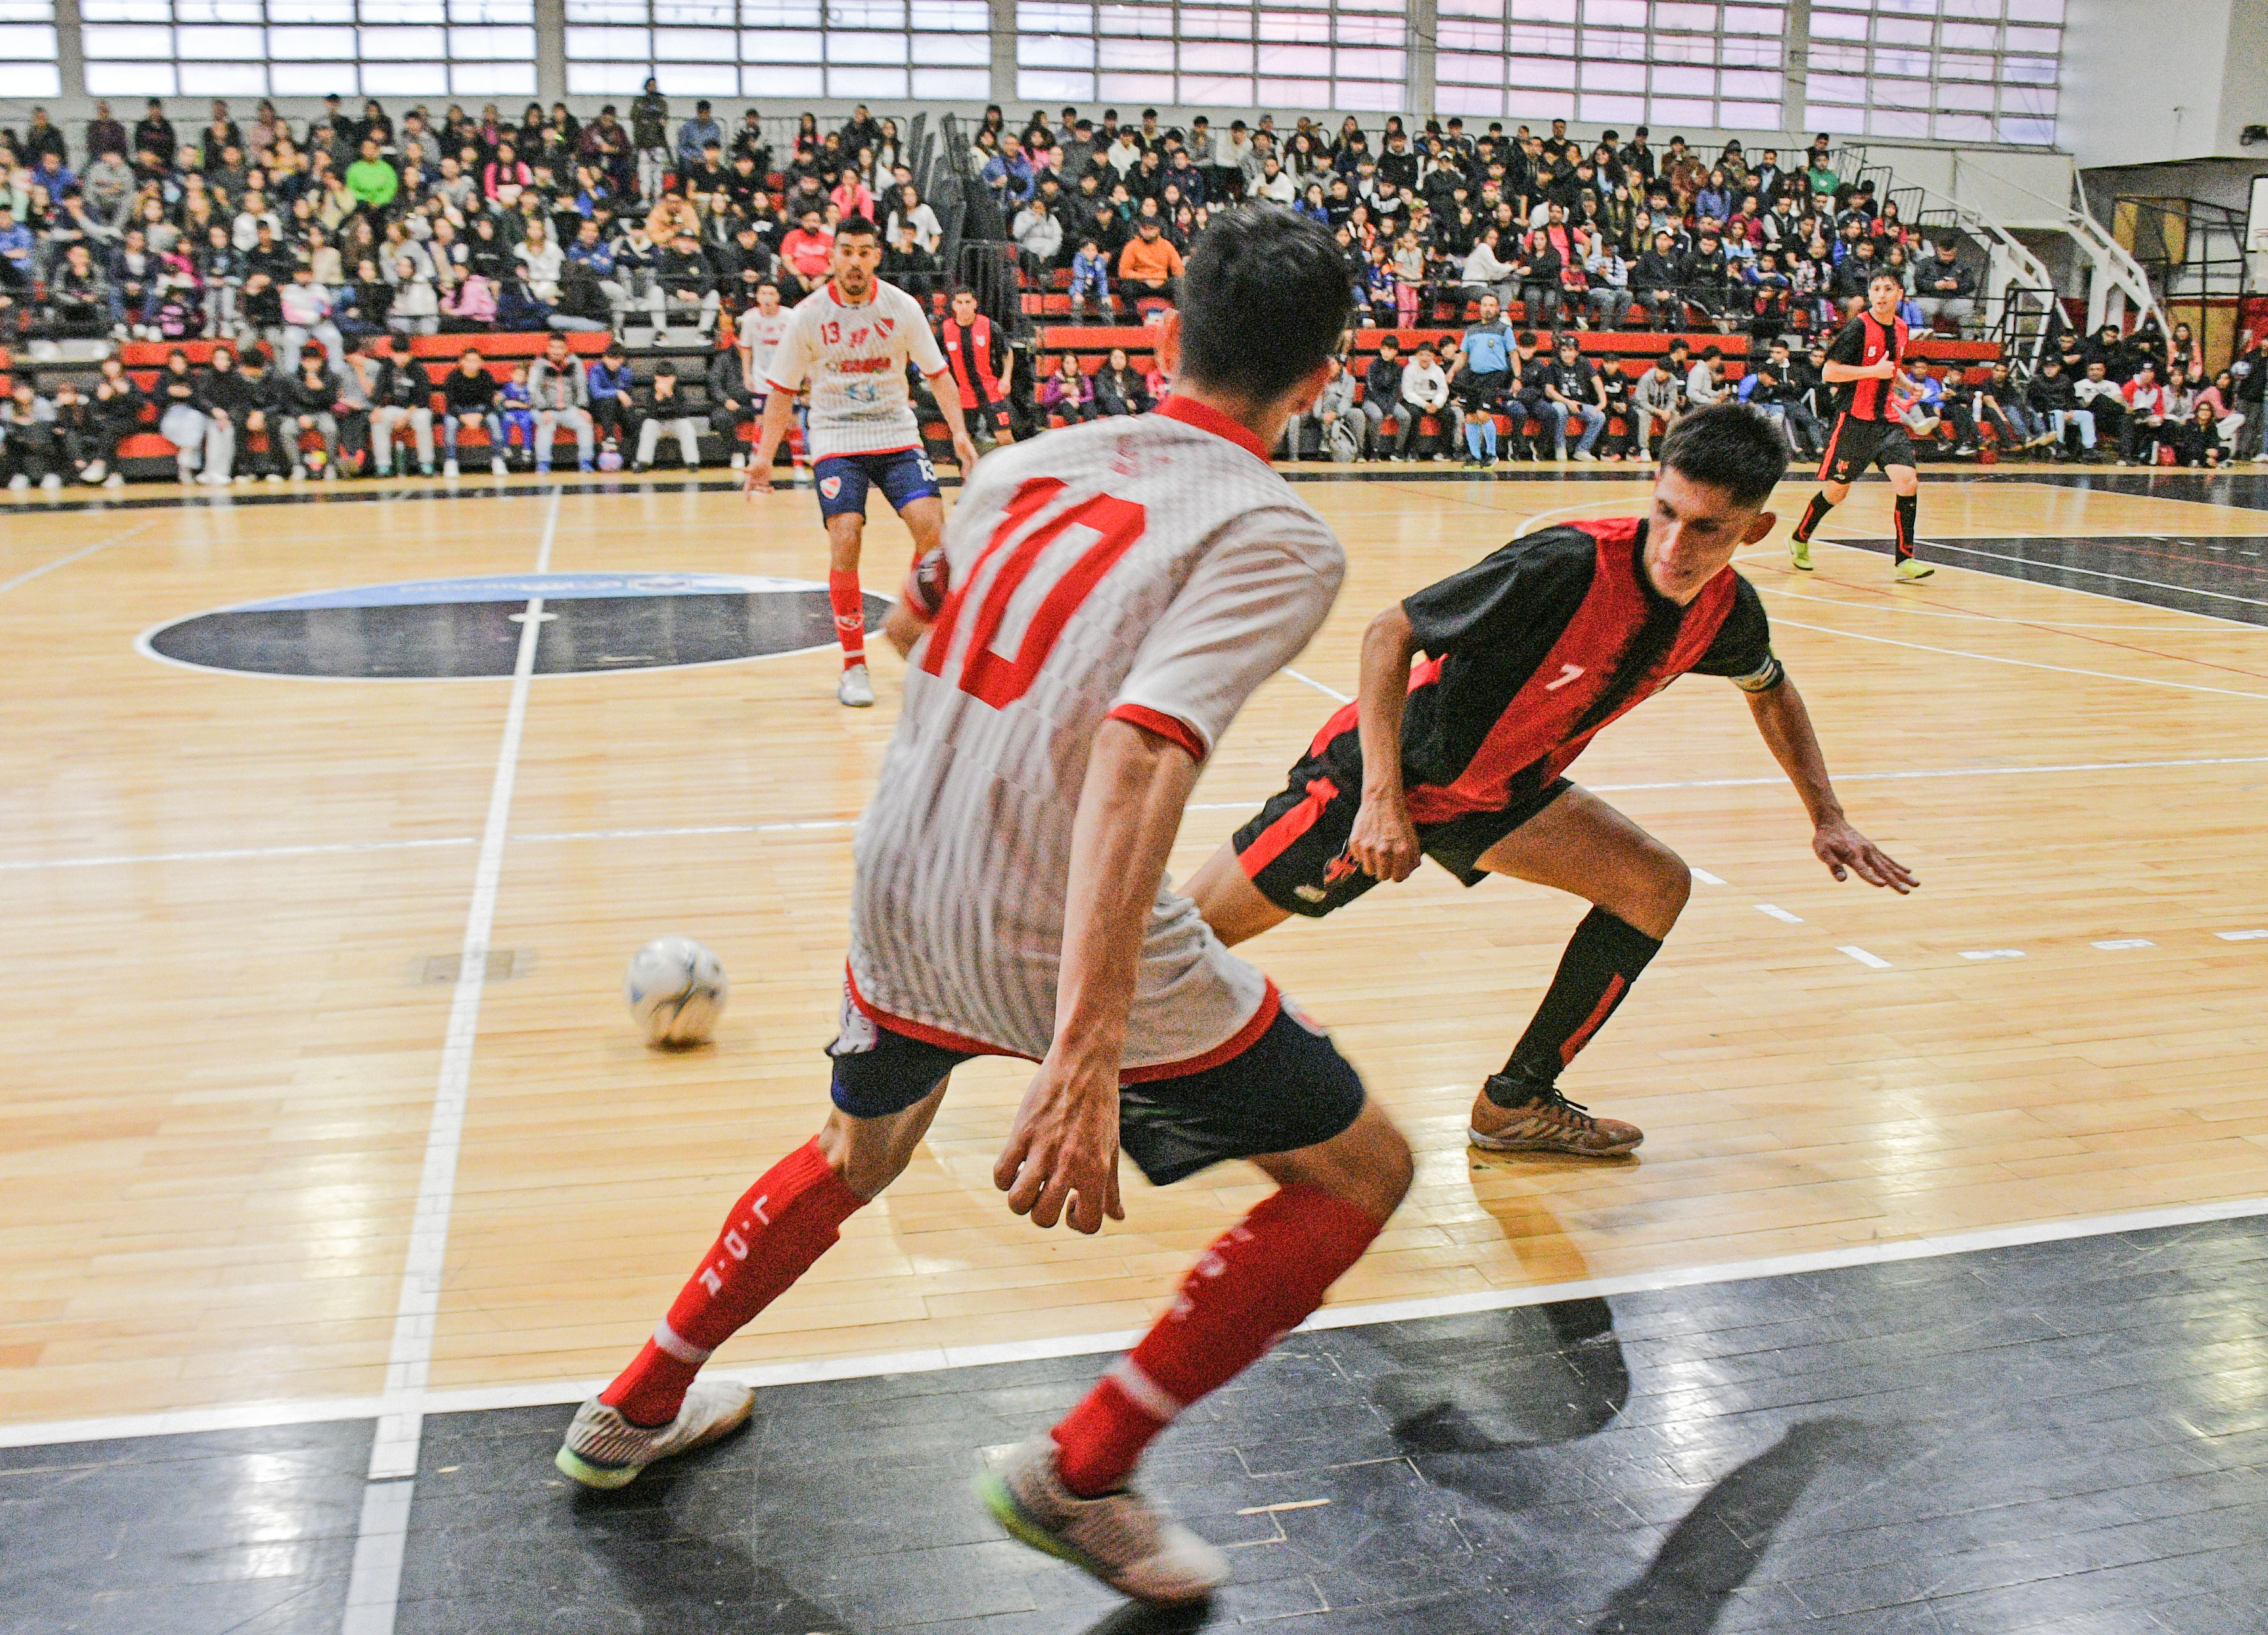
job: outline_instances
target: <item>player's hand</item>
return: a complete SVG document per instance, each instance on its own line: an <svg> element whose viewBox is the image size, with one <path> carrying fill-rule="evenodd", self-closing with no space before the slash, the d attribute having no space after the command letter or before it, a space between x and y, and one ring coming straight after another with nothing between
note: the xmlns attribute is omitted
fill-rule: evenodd
<svg viewBox="0 0 2268 1635"><path fill-rule="evenodd" d="M1871 366L1873 378L1888 381L1896 379L1900 372L1900 365L1896 359L1886 358Z"/></svg>
<svg viewBox="0 0 2268 1635"><path fill-rule="evenodd" d="M1096 1066L1066 1063L1051 1054L1034 1076L994 1171L995 1186L1009 1194L1009 1208L1045 1229L1066 1217L1072 1229L1090 1235L1099 1231L1105 1218L1124 1219L1118 1183L1118 1084L1115 1064Z"/></svg>
<svg viewBox="0 0 2268 1635"><path fill-rule="evenodd" d="M1422 856L1418 834L1400 800L1364 798L1348 841L1348 854L1359 868L1382 882L1395 883L1406 880L1417 868Z"/></svg>
<svg viewBox="0 0 2268 1635"><path fill-rule="evenodd" d="M1876 887L1887 887L1902 895L1918 887L1919 880L1910 870L1892 858L1846 821L1838 820L1820 825L1815 834L1812 849L1838 882L1845 880L1854 872L1865 882Z"/></svg>
<svg viewBox="0 0 2268 1635"><path fill-rule="evenodd" d="M770 494L772 490L772 472L770 461L759 462L752 453L744 480L744 497L761 494Z"/></svg>
<svg viewBox="0 0 2268 1635"><path fill-rule="evenodd" d="M978 461L979 454L972 438L964 433L954 438L953 444L956 460L964 479Z"/></svg>

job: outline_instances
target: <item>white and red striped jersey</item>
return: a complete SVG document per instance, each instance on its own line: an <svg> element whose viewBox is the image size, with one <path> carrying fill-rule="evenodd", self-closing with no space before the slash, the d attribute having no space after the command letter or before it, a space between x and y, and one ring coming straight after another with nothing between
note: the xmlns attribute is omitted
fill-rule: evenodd
<svg viewBox="0 0 2268 1635"><path fill-rule="evenodd" d="M946 528L946 587L937 618L909 660L902 711L873 796L857 829L850 1001L878 1022L931 1042L1038 1059L1051 1046L1074 820L1094 737L1107 718L1127 718L1205 756L1260 683L1296 656L1329 611L1344 571L1344 551L1329 528L1271 468L1252 434L1205 406L1170 398L1155 414L1072 427L990 454L976 468ZM1128 1078L1164 1078L1232 1057L1274 1020L1277 998L1263 973L1230 953L1168 883L1150 919L1123 1061Z"/></svg>
<svg viewBox="0 0 2268 1635"><path fill-rule="evenodd" d="M865 303L844 306L831 279L798 305L765 372L771 389L793 393L808 379L811 388L806 432L814 460L837 455L889 453L920 446L921 440L910 402L905 369L909 358L927 378L943 374L947 368L920 304L904 291L876 279Z"/></svg>
<svg viewBox="0 0 2268 1635"><path fill-rule="evenodd" d="M745 372L754 391L763 394L775 356L793 319L793 309L783 308L768 314L752 307L738 317L736 336L746 358Z"/></svg>

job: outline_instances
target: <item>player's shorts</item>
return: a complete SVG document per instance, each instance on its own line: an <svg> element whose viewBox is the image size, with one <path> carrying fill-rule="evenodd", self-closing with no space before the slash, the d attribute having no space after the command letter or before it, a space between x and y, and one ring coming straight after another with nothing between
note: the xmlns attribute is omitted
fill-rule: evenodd
<svg viewBox="0 0 2268 1635"><path fill-rule="evenodd" d="M1168 1185L1224 1160L1297 1150L1331 1139L1352 1124L1366 1101L1363 1083L1325 1033L1271 992L1278 1013L1261 1035L1234 1057L1185 1074L1124 1083L1120 1089L1120 1145L1153 1185ZM929 1094L957 1066L980 1054L918 1040L867 1018L846 999L843 1027L828 1050L833 1063L832 1100L846 1115L865 1119L902 1112Z"/></svg>
<svg viewBox="0 0 2268 1635"><path fill-rule="evenodd" d="M933 466L924 451L915 447L885 453L826 456L814 462L814 473L823 518L849 514L865 516L870 489L878 486L893 509L902 513L909 504L924 497L940 497L941 491Z"/></svg>
<svg viewBox="0 0 2268 1635"><path fill-rule="evenodd" d="M1237 831L1232 841L1247 875L1267 900L1290 913L1320 918L1349 903L1380 882L1347 856L1348 843L1360 806L1362 771L1359 730L1351 725L1292 767L1287 786L1263 806L1260 814ZM1545 778L1532 768L1512 779L1512 797L1503 806L1416 826L1421 850L1469 888L1487 877L1477 863L1491 846L1542 812L1572 785L1564 777Z"/></svg>
<svg viewBox="0 0 2268 1635"><path fill-rule="evenodd" d="M1891 466L1916 467L1916 455L1905 428L1896 422L1861 420L1846 412L1838 416L1823 453L1817 480L1847 484L1863 475L1871 464L1887 471Z"/></svg>
<svg viewBox="0 0 2268 1635"><path fill-rule="evenodd" d="M989 424L998 432L1007 432L1012 430L1010 411L1005 401L996 398L982 404L971 404L964 401L962 407L964 416L972 429L981 424Z"/></svg>

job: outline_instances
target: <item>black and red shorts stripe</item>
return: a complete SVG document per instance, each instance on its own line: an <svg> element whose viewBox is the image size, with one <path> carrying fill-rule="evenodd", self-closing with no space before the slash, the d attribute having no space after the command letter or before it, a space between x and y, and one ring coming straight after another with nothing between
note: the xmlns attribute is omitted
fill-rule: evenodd
<svg viewBox="0 0 2268 1635"><path fill-rule="evenodd" d="M1287 786L1233 836L1233 843L1248 877L1269 901L1291 913L1319 918L1354 900L1378 882L1347 857L1348 843L1360 805L1362 770L1359 728L1351 726L1322 742L1292 769ZM1478 860L1496 843L1535 816L1572 785L1564 777L1545 778L1535 768L1512 779L1511 799L1502 806L1460 814L1443 821L1417 825L1422 851L1469 887L1486 877Z"/></svg>
<svg viewBox="0 0 2268 1635"><path fill-rule="evenodd" d="M1838 416L1823 453L1817 480L1848 484L1865 474L1869 466L1878 466L1886 471L1893 466L1915 467L1917 456L1904 424L1893 420L1865 420L1847 412Z"/></svg>

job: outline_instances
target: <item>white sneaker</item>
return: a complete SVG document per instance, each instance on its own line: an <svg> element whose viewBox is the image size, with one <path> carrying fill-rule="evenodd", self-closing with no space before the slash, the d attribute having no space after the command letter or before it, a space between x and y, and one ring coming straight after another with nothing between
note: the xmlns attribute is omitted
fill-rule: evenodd
<svg viewBox="0 0 2268 1635"><path fill-rule="evenodd" d="M27 474L18 473L10 478L8 485L11 491L24 491L31 486Z"/></svg>
<svg viewBox="0 0 2268 1635"><path fill-rule="evenodd" d="M743 471L746 468L747 458L746 453L737 452L731 456L730 468L735 471Z"/></svg>
<svg viewBox="0 0 2268 1635"><path fill-rule="evenodd" d="M40 485L43 490L51 492L59 490L64 484L59 474L50 472L43 476Z"/></svg>
<svg viewBox="0 0 2268 1635"><path fill-rule="evenodd" d="M491 458L490 468L492 475L502 477L508 475L508 468L505 460L500 456Z"/></svg>
<svg viewBox="0 0 2268 1635"><path fill-rule="evenodd" d="M442 470L445 478L455 478L460 476L460 471L459 461L454 457L445 460Z"/></svg>
<svg viewBox="0 0 2268 1635"><path fill-rule="evenodd" d="M231 475L226 473L215 471L208 473L201 479L209 485L217 487L228 487L232 481Z"/></svg>
<svg viewBox="0 0 2268 1635"><path fill-rule="evenodd" d="M1130 1597L1166 1606L1201 1601L1231 1578L1229 1561L1220 1550L1173 1521L1168 1514L1129 1489L1093 1499L1082 1499L1064 1485L1057 1473L1056 1444L1043 1433L1009 1452L1000 1467L977 1478L976 1491L1002 1526L1019 1541L1079 1568Z"/></svg>
<svg viewBox="0 0 2268 1635"><path fill-rule="evenodd" d="M558 1469L571 1478L592 1488L612 1490L629 1484L646 1465L711 1444L745 1425L753 1412L754 1389L727 1381L696 1381L689 1388L677 1417L667 1425L648 1428L633 1425L614 1408L592 1398L579 1407L554 1459Z"/></svg>
<svg viewBox="0 0 2268 1635"><path fill-rule="evenodd" d="M838 682L838 702L849 707L861 708L873 706L876 699L866 666L862 663L845 667Z"/></svg>
<svg viewBox="0 0 2268 1635"><path fill-rule="evenodd" d="M99 459L90 462L82 473L82 480L90 485L101 485L108 474L106 462Z"/></svg>
<svg viewBox="0 0 2268 1635"><path fill-rule="evenodd" d="M1571 457L1577 462L1594 462L1598 459L1594 453L1586 450L1579 449Z"/></svg>
<svg viewBox="0 0 2268 1635"><path fill-rule="evenodd" d="M118 489L125 486L125 480L122 473L114 470L104 478L102 484L106 489Z"/></svg>
<svg viewBox="0 0 2268 1635"><path fill-rule="evenodd" d="M271 469L263 475L262 482L271 483L282 483L284 480L283 475Z"/></svg>

